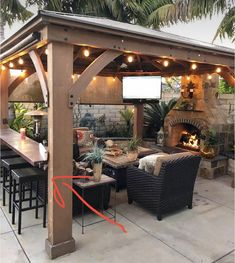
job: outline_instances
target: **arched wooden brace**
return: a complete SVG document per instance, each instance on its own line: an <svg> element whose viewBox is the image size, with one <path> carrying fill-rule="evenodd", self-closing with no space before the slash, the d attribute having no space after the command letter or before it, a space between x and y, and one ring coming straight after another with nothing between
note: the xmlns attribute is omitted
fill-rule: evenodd
<svg viewBox="0 0 235 263"><path fill-rule="evenodd" d="M224 79L231 87L235 88L235 79L230 72L229 72L222 70L219 74L223 79L224 77Z"/></svg>
<svg viewBox="0 0 235 263"><path fill-rule="evenodd" d="M122 52L120 51L110 50L106 50L89 65L82 73L78 79L72 86L69 91L69 107L73 107L76 103L80 95L86 88L94 76L95 76L106 66L116 58L122 54Z"/></svg>
<svg viewBox="0 0 235 263"><path fill-rule="evenodd" d="M48 96L49 92L48 91L47 77L41 60L40 56L37 51L33 50L32 49L29 53L29 55L33 63L38 76L38 77L41 87L45 103L47 107L48 105L49 100Z"/></svg>
<svg viewBox="0 0 235 263"><path fill-rule="evenodd" d="M32 75L32 74L36 72L34 71L26 71L24 75L25 76L19 76L9 85L8 90L8 94L9 98L10 96L13 92L20 84L21 83L28 77Z"/></svg>

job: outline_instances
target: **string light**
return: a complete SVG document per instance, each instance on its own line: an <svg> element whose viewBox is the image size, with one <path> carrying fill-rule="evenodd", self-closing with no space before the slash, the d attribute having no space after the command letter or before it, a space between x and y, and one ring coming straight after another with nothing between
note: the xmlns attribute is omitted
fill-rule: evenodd
<svg viewBox="0 0 235 263"><path fill-rule="evenodd" d="M2 70L5 70L6 68L3 64L1 67Z"/></svg>
<svg viewBox="0 0 235 263"><path fill-rule="evenodd" d="M83 54L85 57L89 57L90 56L90 52L89 49L84 49Z"/></svg>
<svg viewBox="0 0 235 263"><path fill-rule="evenodd" d="M115 81L116 80L114 76L112 80L113 80L113 82L115 82Z"/></svg>
<svg viewBox="0 0 235 263"><path fill-rule="evenodd" d="M14 66L14 65L11 61L9 64L10 69L11 68L15 67Z"/></svg>
<svg viewBox="0 0 235 263"><path fill-rule="evenodd" d="M187 76L187 80L189 81L190 80L190 76Z"/></svg>
<svg viewBox="0 0 235 263"><path fill-rule="evenodd" d="M197 64L193 63L191 66L191 69L194 70L197 68Z"/></svg>
<svg viewBox="0 0 235 263"><path fill-rule="evenodd" d="M163 62L163 66L166 67L170 66L169 65L169 61L168 60L164 60Z"/></svg>
<svg viewBox="0 0 235 263"><path fill-rule="evenodd" d="M217 67L216 70L217 73L220 73L221 72L221 68L219 67Z"/></svg>
<svg viewBox="0 0 235 263"><path fill-rule="evenodd" d="M46 47L45 52L45 54L48 55L48 49Z"/></svg>
<svg viewBox="0 0 235 263"><path fill-rule="evenodd" d="M19 58L18 62L21 66L22 65L24 64L24 60L21 58Z"/></svg>
<svg viewBox="0 0 235 263"><path fill-rule="evenodd" d="M212 79L212 75L209 74L207 77L210 81Z"/></svg>
<svg viewBox="0 0 235 263"><path fill-rule="evenodd" d="M93 77L93 80L96 80L96 77Z"/></svg>
<svg viewBox="0 0 235 263"><path fill-rule="evenodd" d="M134 57L131 55L130 54L127 58L127 60L130 64L131 63L134 61Z"/></svg>

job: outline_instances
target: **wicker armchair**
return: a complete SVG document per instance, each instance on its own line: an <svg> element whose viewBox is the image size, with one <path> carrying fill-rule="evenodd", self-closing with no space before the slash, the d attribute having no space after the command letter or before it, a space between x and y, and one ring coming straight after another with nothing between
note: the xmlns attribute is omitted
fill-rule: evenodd
<svg viewBox="0 0 235 263"><path fill-rule="evenodd" d="M196 177L201 158L201 157L193 155L188 155L175 160L163 162L158 176L150 174L133 166L128 168L127 175L127 183L128 203L130 204L134 201L140 204L144 207L156 213L158 221L162 219L162 214L164 214L183 207L188 206L189 209L192 209L192 205L193 191Z"/></svg>

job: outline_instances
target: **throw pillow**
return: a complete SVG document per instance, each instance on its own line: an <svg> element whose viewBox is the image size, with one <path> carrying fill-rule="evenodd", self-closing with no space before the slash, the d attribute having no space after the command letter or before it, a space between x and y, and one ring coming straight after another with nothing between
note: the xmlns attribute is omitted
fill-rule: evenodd
<svg viewBox="0 0 235 263"><path fill-rule="evenodd" d="M153 174L157 176L159 175L163 162L174 160L181 158L185 156L193 155L189 152L184 152L182 153L171 154L159 157L156 161Z"/></svg>
<svg viewBox="0 0 235 263"><path fill-rule="evenodd" d="M165 153L155 153L157 154L152 154L140 159L139 162L139 167L137 168L144 170L149 173L153 174L154 168L154 166L158 158L162 156L169 155Z"/></svg>

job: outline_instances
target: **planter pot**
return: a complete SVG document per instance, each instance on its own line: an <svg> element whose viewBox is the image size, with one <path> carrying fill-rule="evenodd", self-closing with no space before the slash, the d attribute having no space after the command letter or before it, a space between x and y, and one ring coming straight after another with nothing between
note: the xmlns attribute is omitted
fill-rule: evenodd
<svg viewBox="0 0 235 263"><path fill-rule="evenodd" d="M94 163L93 166L93 180L97 182L99 182L101 180L102 170L102 163Z"/></svg>
<svg viewBox="0 0 235 263"><path fill-rule="evenodd" d="M138 151L129 151L128 154L128 160L131 161L135 161L137 159L138 155Z"/></svg>
<svg viewBox="0 0 235 263"><path fill-rule="evenodd" d="M216 155L214 148L211 146L203 146L205 147L201 148L200 152L202 157L210 159L214 158Z"/></svg>

